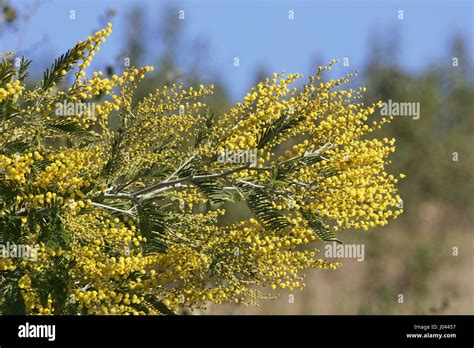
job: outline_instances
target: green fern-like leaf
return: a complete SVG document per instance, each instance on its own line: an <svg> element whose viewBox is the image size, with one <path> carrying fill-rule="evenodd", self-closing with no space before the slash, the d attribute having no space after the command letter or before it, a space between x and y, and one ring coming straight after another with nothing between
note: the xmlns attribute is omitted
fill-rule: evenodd
<svg viewBox="0 0 474 348"><path fill-rule="evenodd" d="M198 190L201 192L210 200L211 204L215 204L222 203L226 201L232 202L233 198L232 194L228 191L224 191L224 185L218 181L206 179L196 179L191 182L198 188Z"/></svg>
<svg viewBox="0 0 474 348"><path fill-rule="evenodd" d="M63 120L54 120L46 123L46 127L59 133L87 142L92 142L96 141L100 139L100 137L89 131L88 131L75 122L71 121Z"/></svg>
<svg viewBox="0 0 474 348"><path fill-rule="evenodd" d="M151 294L147 294L146 296L145 294L145 304L150 307L156 312L160 313L164 315L175 315L175 313L171 310L161 301L155 296Z"/></svg>
<svg viewBox="0 0 474 348"><path fill-rule="evenodd" d="M272 140L276 138L280 135L283 134L291 129L305 119L305 116L290 117L286 114L282 114L279 118L274 121L271 125L264 129L262 133L258 136L257 141L257 149L261 149L266 145Z"/></svg>
<svg viewBox="0 0 474 348"><path fill-rule="evenodd" d="M32 144L23 141L17 140L6 143L3 146L0 150L0 153L3 154L8 155L21 154L27 151L31 148Z"/></svg>
<svg viewBox="0 0 474 348"><path fill-rule="evenodd" d="M256 187L247 184L239 183L236 185L247 194L246 201L249 208L260 222L266 227L275 230L281 230L291 226L287 219L274 208L272 203L273 199L269 193L265 189Z"/></svg>
<svg viewBox="0 0 474 348"><path fill-rule="evenodd" d="M163 240L165 236L166 228L169 218L169 213L155 204L154 203L153 199L147 199L140 202L137 207L138 209L138 226L142 235L147 238L147 242L143 245L145 253L160 252L158 253L166 252L167 247Z"/></svg>
<svg viewBox="0 0 474 348"><path fill-rule="evenodd" d="M323 241L332 241L342 243L336 236L332 230L326 225L323 219L319 216L313 213L307 212L302 212L302 216L306 221L309 227L313 230L317 237Z"/></svg>
<svg viewBox="0 0 474 348"><path fill-rule="evenodd" d="M199 129L196 136L194 147L196 148L206 140L208 139L209 135L209 133L215 122L216 117L217 113L214 110L210 109L207 112L207 116L204 123Z"/></svg>
<svg viewBox="0 0 474 348"><path fill-rule="evenodd" d="M3 202L8 204L13 203L17 195L21 193L20 187L16 182L8 180L0 172L0 206L1 206Z"/></svg>
<svg viewBox="0 0 474 348"><path fill-rule="evenodd" d="M18 69L18 80L22 82L29 76L28 69L29 65L33 62L32 61L24 58L24 56L23 55L20 62L20 66Z"/></svg>
<svg viewBox="0 0 474 348"><path fill-rule="evenodd" d="M0 85L3 85L11 81L12 78L16 73L11 62L5 57L4 56L2 60L0 63Z"/></svg>
<svg viewBox="0 0 474 348"><path fill-rule="evenodd" d="M62 70L68 71L72 69L74 64L80 59L78 52L78 45L74 48L69 50L56 59L52 66L44 72L43 79L41 84L43 91L45 91L54 85L62 80L63 75L61 74Z"/></svg>
<svg viewBox="0 0 474 348"><path fill-rule="evenodd" d="M0 288L0 292L2 300L0 304L2 313L8 313L14 315L26 315L26 309L23 298L21 294L20 288L18 286L18 282L15 278L11 278L6 282L2 283L2 287Z"/></svg>
<svg viewBox="0 0 474 348"><path fill-rule="evenodd" d="M35 175L39 173L44 170L45 170L46 167L53 163L53 161L49 160L42 160L40 161L35 161L31 166L31 170L33 175Z"/></svg>

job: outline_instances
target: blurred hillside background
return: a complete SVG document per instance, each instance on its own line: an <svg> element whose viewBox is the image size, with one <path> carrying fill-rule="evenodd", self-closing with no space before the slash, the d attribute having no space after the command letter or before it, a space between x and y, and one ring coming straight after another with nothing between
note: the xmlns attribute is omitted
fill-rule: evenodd
<svg viewBox="0 0 474 348"><path fill-rule="evenodd" d="M367 101L420 102L421 118L397 117L377 135L397 138L397 148L390 171L408 175L399 185L405 211L401 217L384 228L368 231L347 231L340 237L347 243L365 243L365 260L341 259L343 267L336 271L313 271L308 273L304 292L282 292L279 300L263 302L259 307L244 307L237 305L213 306L206 311L212 314L474 314L473 256L474 252L474 154L474 80L473 71L474 1L230 1L69 1L20 1L0 0L0 52L14 51L34 60L32 81L40 79L42 72L55 58L110 20L114 24L113 33L97 56L89 71L102 70L110 74L124 71L124 59L129 58L132 66L153 65L156 73L146 79L139 94L143 95L160 86L180 81L189 86L214 83L216 90L207 103L221 112L242 98L252 85L275 72L301 72L307 77L332 58L342 59L327 77L332 78L357 70L360 74L351 84L367 86ZM238 207L231 212L231 219L247 214ZM398 303L400 293L405 302Z"/></svg>

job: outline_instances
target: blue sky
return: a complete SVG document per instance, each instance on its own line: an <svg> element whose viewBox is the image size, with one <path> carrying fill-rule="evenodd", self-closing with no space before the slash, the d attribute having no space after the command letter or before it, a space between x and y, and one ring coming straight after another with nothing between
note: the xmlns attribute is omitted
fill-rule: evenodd
<svg viewBox="0 0 474 348"><path fill-rule="evenodd" d="M233 99L240 98L252 84L258 65L264 65L269 72L277 71L298 72L306 75L314 70L315 62L326 63L332 58L350 57L350 70L363 69L368 59L370 42L376 34L390 35L396 31L400 37L400 50L393 53L399 56L400 64L407 69L415 72L432 63L451 64L449 53L449 41L457 33L466 39L472 65L473 49L473 0L419 1L380 1L376 0L356 1L327 1L291 0L269 1L231 0L188 0L174 2L177 8L185 11L184 30L186 43L198 38L207 44L206 66L211 72L226 82ZM29 48L28 57L34 59L35 68L40 72L51 60L100 27L98 19L109 8L115 8L118 14L113 20L113 33L96 57L94 68L101 68L108 63L113 63L118 53L124 46L123 36L127 31L127 23L123 16L136 4L145 8L147 15L147 34L143 38L145 45L150 48L144 63L156 65L155 38L165 1L87 0L78 1L56 0L38 1L14 0L12 5L32 15L26 26L20 28L20 33L7 33L0 37L0 51L15 50L19 52ZM193 58L193 50L183 46L180 59L185 61ZM234 57L240 57L239 68L233 67ZM76 18L72 21L69 17L71 9L75 11ZM294 11L294 20L288 19L290 10ZM403 10L403 19L399 19L399 10Z"/></svg>

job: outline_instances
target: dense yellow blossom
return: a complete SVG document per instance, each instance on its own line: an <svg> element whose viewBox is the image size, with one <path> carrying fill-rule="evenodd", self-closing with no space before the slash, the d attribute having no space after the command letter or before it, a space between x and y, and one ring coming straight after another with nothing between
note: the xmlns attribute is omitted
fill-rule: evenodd
<svg viewBox="0 0 474 348"><path fill-rule="evenodd" d="M129 68L120 75L106 76L101 72L86 73L86 69L111 31L111 24L78 44L51 67L40 86L25 88L23 73L4 58L3 70L13 72L0 84L0 108L4 114L0 121L0 232L2 241L39 246L37 259L0 259L0 286L5 295L0 301L3 312L37 314L147 314L178 313L180 309L204 307L208 302L255 304L257 299L270 299L276 296L276 289L303 289L304 270L309 268L336 269L340 264L321 259L318 248L322 240L335 240L338 231L355 228L364 230L384 225L402 212L395 185L399 178L385 172L389 154L394 151L394 139L377 139L368 135L391 119L371 120L376 105L365 106L360 100L366 88L344 90L340 88L353 74L337 80L323 81L322 74L336 62L322 68L301 88L291 87L302 76L298 74L275 74L252 89L242 101L223 114L217 116L206 107L205 98L212 93L213 86L185 87L181 85L166 86L137 101L133 98L136 87L152 67ZM215 159L220 151L253 150L259 155L255 166L248 163L226 163ZM227 222L221 220L237 200L246 204L253 216L247 220ZM72 84L59 84L66 76L73 76Z"/></svg>

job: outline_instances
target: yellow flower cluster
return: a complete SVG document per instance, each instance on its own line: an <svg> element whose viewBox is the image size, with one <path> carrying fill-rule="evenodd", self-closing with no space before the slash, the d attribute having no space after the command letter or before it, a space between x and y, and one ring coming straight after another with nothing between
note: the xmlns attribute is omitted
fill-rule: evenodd
<svg viewBox="0 0 474 348"><path fill-rule="evenodd" d="M31 288L31 280L29 276L27 275L25 275L19 279L18 283L18 287L21 289L27 289Z"/></svg>
<svg viewBox="0 0 474 348"><path fill-rule="evenodd" d="M78 55L82 58L83 62L78 65L80 70L76 76L85 76L81 73L83 69L89 66L96 53L100 50L100 46L112 32L112 24L108 23L106 28L99 31L95 33L93 37L87 37L85 41L81 41L77 43L76 47L78 50Z"/></svg>
<svg viewBox="0 0 474 348"><path fill-rule="evenodd" d="M16 269L16 266L11 259L0 258L0 271L12 271Z"/></svg>
<svg viewBox="0 0 474 348"><path fill-rule="evenodd" d="M81 189L82 187L90 185L94 175L102 164L99 152L93 151L86 151L78 149L70 151L63 151L46 155L46 159L50 164L36 174L32 183L33 187L39 187L43 188L54 187L58 194L71 196L71 198L79 197L83 196ZM35 151L34 156L39 161L43 161L43 156Z"/></svg>
<svg viewBox="0 0 474 348"><path fill-rule="evenodd" d="M5 178L20 183L25 183L25 175L31 172L30 167L34 161L33 158L33 154L29 153L24 155L19 155L10 157L5 155L0 154L0 170L5 173Z"/></svg>
<svg viewBox="0 0 474 348"><path fill-rule="evenodd" d="M7 99L7 98L11 98L15 99L21 96L21 95L25 88L26 87L22 86L19 80L17 80L13 82L6 83L4 87L0 87L0 103Z"/></svg>
<svg viewBox="0 0 474 348"><path fill-rule="evenodd" d="M327 234L353 228L367 229L385 225L402 212L396 186L400 178L386 173L385 168L394 149L394 139L375 139L366 136L391 119L372 121L377 104L366 106L361 102L365 89L340 89L353 75L323 83L321 74L336 62L321 68L302 88L291 87L302 76L298 74L275 74L252 89L242 101L217 118L211 118L203 99L212 93L213 87L166 86L138 101L134 101L134 91L151 67L126 69L122 74L106 77L99 71L87 77L85 70L111 30L109 26L77 44L70 53L79 63L68 62L52 75L64 76L77 64L74 83L59 91L42 85L25 90L18 80L0 87L0 102L12 96L20 112L10 119L1 120L0 153L0 239L10 240L15 235L39 247L37 260L0 260L0 290L18 288L28 314L162 314L227 302L257 305L257 299L274 299L277 289L303 289L304 271L309 268L337 269L341 264L321 259L317 248L323 229ZM216 161L218 151L258 149L257 165ZM252 215L241 221L221 222L230 205L221 203L226 200L241 201ZM58 107L74 110L65 114L57 113ZM0 300L0 308L4 308L11 295ZM86 108L90 100L95 108Z"/></svg>

